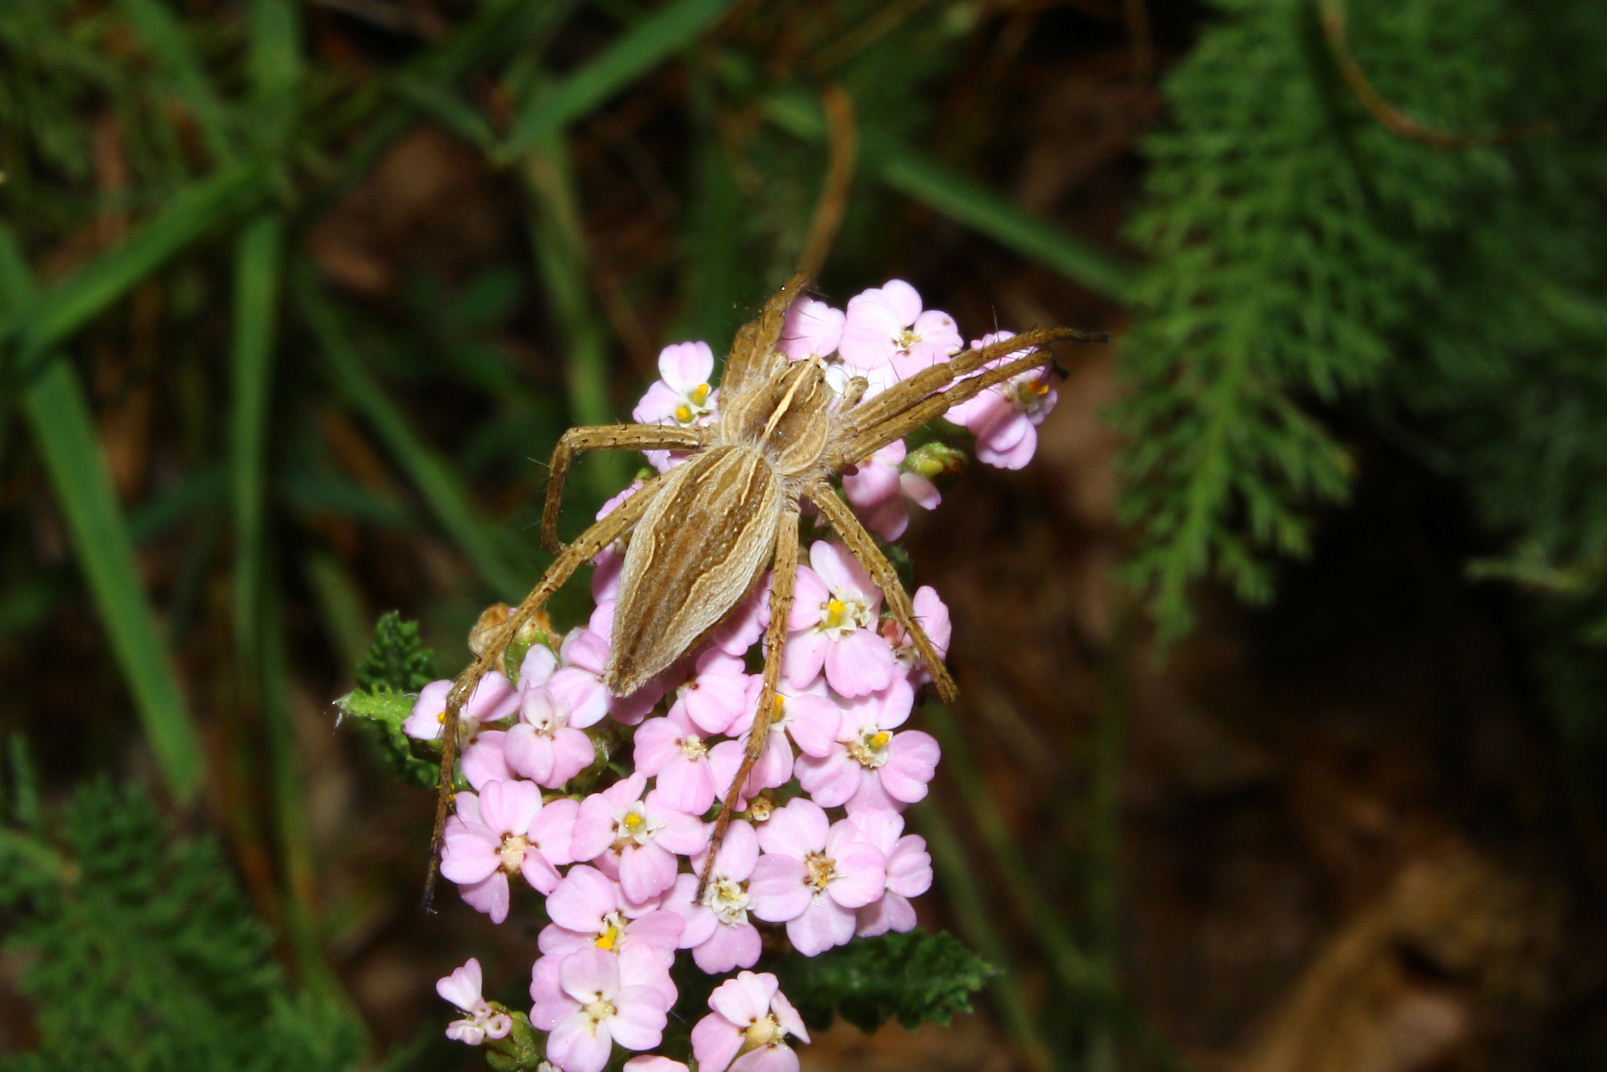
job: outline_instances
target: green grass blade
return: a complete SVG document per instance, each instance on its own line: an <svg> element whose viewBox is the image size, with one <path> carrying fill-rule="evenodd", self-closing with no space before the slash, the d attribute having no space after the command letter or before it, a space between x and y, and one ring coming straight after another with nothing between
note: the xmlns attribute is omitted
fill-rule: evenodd
<svg viewBox="0 0 1607 1072"><path fill-rule="evenodd" d="M78 559L161 772L173 797L185 804L195 799L206 770L201 741L181 691L175 667L161 642L162 632L141 581L131 538L115 496L89 405L74 369L64 361L50 357L23 393L23 406L69 529ZM0 302L13 311L28 302L34 289L22 252L8 229L0 224Z"/></svg>
<svg viewBox="0 0 1607 1072"><path fill-rule="evenodd" d="M978 880L978 871L952 822L936 800L911 813L911 822L924 835L942 894L953 909L958 931L967 943L1000 972L988 985L1002 1026L1026 1062L1025 1067L1044 1070L1050 1066L1050 1045L1033 1012L1030 1001L1021 984L1021 974L1003 929L996 922L999 916L994 897Z"/></svg>
<svg viewBox="0 0 1607 1072"><path fill-rule="evenodd" d="M686 256L686 309L682 337L709 341L718 352L747 318L737 299L752 298L753 272L742 253L742 228L731 225L733 208L742 204L743 196L726 140L720 133L715 96L707 78L695 78L690 100L696 143L692 174L694 186L683 243Z"/></svg>
<svg viewBox="0 0 1607 1072"><path fill-rule="evenodd" d="M294 288L297 305L321 346L331 377L342 396L359 412L412 482L437 519L468 556L477 572L502 598L518 598L527 590L534 575L529 568L519 568L476 514L468 493L452 468L439 454L417 437L404 413L392 402L366 368L333 308L319 293L311 278L298 279Z"/></svg>
<svg viewBox="0 0 1607 1072"><path fill-rule="evenodd" d="M282 224L273 216L261 216L249 222L236 244L231 396L229 426L231 491L235 544L234 598L233 615L236 650L249 662L258 656L266 548L267 429L284 239Z"/></svg>
<svg viewBox="0 0 1607 1072"><path fill-rule="evenodd" d="M233 223L267 197L268 187L260 165L237 161L174 195L163 209L126 238L59 283L39 293L36 298L0 317L0 345L4 345L5 379L13 383L26 377L44 364L43 353L84 326L170 258L193 243Z"/></svg>
<svg viewBox="0 0 1607 1072"><path fill-rule="evenodd" d="M559 81L532 94L516 118L504 147L507 158L515 159L570 122L590 112L614 94L698 39L735 1L731 0L677 0L641 18L602 54Z"/></svg>
<svg viewBox="0 0 1607 1072"><path fill-rule="evenodd" d="M201 131L213 160L218 163L230 158L230 150L226 109L207 74L195 47L187 24L176 17L167 5L156 0L120 0L120 7L144 47L176 91L176 96L187 105Z"/></svg>
<svg viewBox="0 0 1607 1072"><path fill-rule="evenodd" d="M609 394L608 331L589 293L587 255L578 202L578 187L563 135L549 132L524 159L522 168L529 193L527 215L531 247L562 340L570 414L579 425L613 424L619 418ZM599 505L625 485L632 459L619 452L599 452L600 456L582 474L582 485L591 495L592 505Z"/></svg>
<svg viewBox="0 0 1607 1072"><path fill-rule="evenodd" d="M1130 293L1134 274L1132 269L1087 242L1042 219L1023 211L996 193L942 166L931 158L873 129L861 131L861 166L883 184L921 202L948 217L1106 297L1125 302ZM766 100L766 113L780 128L811 141L822 142L827 135L826 123L817 104L802 94L777 94Z"/></svg>
<svg viewBox="0 0 1607 1072"><path fill-rule="evenodd" d="M253 0L250 7L248 64L252 87L252 108L256 115L256 122L263 125L258 134L266 144L280 145L294 125L296 118L295 90L301 74L300 28L295 6L285 0Z"/></svg>

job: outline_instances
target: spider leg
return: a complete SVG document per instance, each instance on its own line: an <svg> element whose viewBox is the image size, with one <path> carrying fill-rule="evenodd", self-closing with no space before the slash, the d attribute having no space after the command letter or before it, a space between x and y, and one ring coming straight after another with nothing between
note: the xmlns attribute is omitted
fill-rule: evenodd
<svg viewBox="0 0 1607 1072"><path fill-rule="evenodd" d="M553 452L541 528L541 540L543 548L556 555L564 547L557 534L562 497L568 470L576 453L589 450L694 449L703 444L700 431L693 428L633 424L573 428L563 433Z"/></svg>
<svg viewBox="0 0 1607 1072"><path fill-rule="evenodd" d="M424 887L423 904L426 911L432 911L433 894L448 806L451 798L462 711L485 674L501 665L506 649L520 631L584 562L588 562L632 527L645 512L661 488L657 476L608 515L592 525L560 553L537 584L508 617L485 635L479 655L454 679L443 716L443 747L437 785L437 805L432 833L430 862Z"/></svg>
<svg viewBox="0 0 1607 1072"><path fill-rule="evenodd" d="M721 388L723 396L749 388L767 379L773 370L775 349L783 328L785 315L797 295L809 285L810 277L805 273L795 273L768 299L758 317L739 329L722 375Z"/></svg>
<svg viewBox="0 0 1607 1072"><path fill-rule="evenodd" d="M841 429L850 439L877 427L920 404L935 392L947 387L959 377L980 368L993 360L1062 339L1083 342L1108 342L1107 334L1067 328L1049 328L1028 332L975 349L965 351L942 363L923 369L845 414ZM1047 364L1053 357L1046 352L1037 357L1036 365ZM971 396L966 394L947 404L952 405ZM901 433L882 442L889 442L900 437ZM958 390L965 385L959 384L950 390Z"/></svg>
<svg viewBox="0 0 1607 1072"><path fill-rule="evenodd" d="M848 380L838 404L838 412L847 412L859 404L868 388L868 380L862 376L854 376Z"/></svg>
<svg viewBox="0 0 1607 1072"><path fill-rule="evenodd" d="M1054 358L1048 351L1039 351L1018 358L959 382L945 390L923 397L873 423L855 421L859 411L849 413L835 452L826 459L826 465L835 470L863 459L882 447L904 436L986 389L1022 373L1050 363ZM874 406L888 395L884 394L862 405L860 410ZM1034 332L1007 341L1013 343L1045 333ZM982 355L992 347L972 352ZM914 384L915 376L903 384ZM1063 329L1045 329L1053 333Z"/></svg>
<svg viewBox="0 0 1607 1072"><path fill-rule="evenodd" d="M895 569L849 507L826 484L818 483L805 489L805 495L840 534L849 550L882 590L892 614L909 634L922 660L930 671L939 694L945 702L952 702L958 695L957 686L916 615L911 598L905 590Z"/></svg>
<svg viewBox="0 0 1607 1072"><path fill-rule="evenodd" d="M779 520L770 597L770 620L765 637L763 683L753 723L746 738L742 762L722 802L697 888L696 899L701 899L745 785L764 749L781 697L778 693L782 651L785 641L799 559L799 505L792 501L784 510Z"/></svg>

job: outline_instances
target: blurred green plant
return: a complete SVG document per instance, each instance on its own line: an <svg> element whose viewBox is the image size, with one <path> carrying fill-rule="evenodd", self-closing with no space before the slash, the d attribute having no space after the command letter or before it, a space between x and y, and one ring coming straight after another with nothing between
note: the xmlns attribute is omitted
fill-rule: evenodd
<svg viewBox="0 0 1607 1072"><path fill-rule="evenodd" d="M8 921L3 950L22 960L21 987L33 1004L41 1042L31 1053L0 1058L7 1072L57 1072L66 1068L111 1072L184 1072L195 1069L345 1071L355 1064L364 1040L350 1009L329 995L290 987L275 959L272 933L256 916L219 849L209 838L186 838L162 820L144 792L95 779L80 787L59 818L40 805L20 747L13 747L3 791L4 814L0 816L0 910Z"/></svg>
<svg viewBox="0 0 1607 1072"><path fill-rule="evenodd" d="M1147 141L1149 203L1132 228L1151 260L1133 291L1137 322L1123 350L1129 389L1119 417L1129 436L1125 509L1141 540L1129 573L1150 589L1161 630L1174 638L1190 626L1189 582L1211 575L1254 603L1272 598L1276 556L1303 556L1310 551L1314 505L1346 498L1358 464L1325 420L1345 403L1364 409L1373 427L1462 484L1492 537L1607 597L1607 458L1598 440L1607 417L1607 307L1607 238L1599 225L1607 181L1607 144L1599 135L1607 73L1607 10L1574 2L1477 4L1424 0L1391 5L1220 0L1221 17L1166 82L1171 122Z"/></svg>

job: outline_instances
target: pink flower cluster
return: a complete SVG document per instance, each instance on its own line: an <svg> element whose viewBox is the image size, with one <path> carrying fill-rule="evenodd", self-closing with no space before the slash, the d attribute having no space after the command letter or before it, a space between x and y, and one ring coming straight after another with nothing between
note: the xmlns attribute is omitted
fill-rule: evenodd
<svg viewBox="0 0 1607 1072"><path fill-rule="evenodd" d="M524 885L545 897L546 919L531 972L529 1026L545 1034L545 1060L562 1072L600 1072L622 1051L642 1053L659 1047L678 992L669 970L683 951L706 974L739 973L717 987L690 1037L699 1072L794 1072L800 1064L788 1041L808 1042L808 1031L770 973L754 973L767 934L810 957L855 939L915 927L912 900L932 885L931 860L922 837L904 832L903 809L924 798L940 757L935 738L905 726L927 674L903 629L883 612L883 593L841 544L816 538L798 569L783 654L782 685L765 750L741 789L740 810L708 867L718 801L737 774L762 688L760 639L768 625L768 578L705 645L632 697L613 697L603 684L622 554L611 548L597 558L591 619L554 643L531 646L515 675L487 674L463 711L462 775L467 784L445 829L441 871L467 903L501 924ZM789 311L780 348L789 358L821 357L839 391L858 376L870 395L961 350L962 336L948 314L924 308L913 286L896 280L851 298L844 311L804 298ZM1036 447L1035 427L1055 401L1047 381L1033 373L990 389L948 414L976 434L978 457L991 464L1018 468ZM905 531L911 503L933 509L941 496L898 441L867 459L843 481L846 497L869 528L889 540ZM712 351L702 342L667 347L660 359L660 377L635 409L637 421L697 425L716 417ZM472 959L437 985L463 1015L447 1033L471 1045L498 1044L516 1021L481 996L480 964ZM448 681L425 687L404 730L419 740L441 736ZM947 608L930 587L915 592L915 609L941 654L951 638ZM629 1072L685 1071L679 1060L648 1054L626 1062ZM680 460L665 451L649 460L661 470Z"/></svg>

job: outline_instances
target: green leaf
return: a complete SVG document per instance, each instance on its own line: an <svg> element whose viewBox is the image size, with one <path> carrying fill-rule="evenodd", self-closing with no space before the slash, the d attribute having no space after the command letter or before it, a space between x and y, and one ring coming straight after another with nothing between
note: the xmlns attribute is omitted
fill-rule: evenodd
<svg viewBox="0 0 1607 1072"><path fill-rule="evenodd" d="M1134 273L1118 259L1047 221L1019 209L1005 197L953 171L887 134L868 128L861 132L863 166L885 185L1039 263L1109 298L1127 300ZM828 133L819 107L801 93L779 93L765 100L766 113L772 121L796 136L823 143Z"/></svg>
<svg viewBox="0 0 1607 1072"><path fill-rule="evenodd" d="M168 260L198 240L219 231L266 199L269 187L260 163L237 160L170 197L162 210L121 241L21 308L14 302L0 321L0 356L7 363L3 373L10 379L26 379L44 365L44 351L69 337Z"/></svg>
<svg viewBox="0 0 1607 1072"><path fill-rule="evenodd" d="M387 760L404 783L426 788L435 784L438 772L436 761L414 754L415 742L402 731L402 724L410 715L419 691L437 677L433 669L433 654L422 646L418 625L391 611L382 616L376 625L373 641L356 670L357 690L338 701L343 715L355 718L372 727Z"/></svg>
<svg viewBox="0 0 1607 1072"><path fill-rule="evenodd" d="M255 916L233 873L211 839L184 840L160 820L147 797L97 780L77 792L54 843L37 836L0 837L0 903L7 903L7 948L22 957L21 991L32 1000L39 1040L36 1050L0 1060L0 1069L17 1072L91 1068L105 1072L202 1069L260 1072L292 1068L309 1072L349 1072L358 1058L361 1031L341 1004L292 993L273 957L273 935ZM36 866L43 853L60 863L48 872Z"/></svg>
<svg viewBox="0 0 1607 1072"><path fill-rule="evenodd" d="M516 158L575 119L585 115L669 57L689 46L732 5L734 0L677 0L634 21L630 29L596 58L558 82L533 94L517 117L503 150L510 159Z"/></svg>
<svg viewBox="0 0 1607 1072"><path fill-rule="evenodd" d="M891 933L875 938L862 938L816 957L788 956L772 965L784 991L812 1028L826 1028L836 1015L868 1032L892 1018L912 1029L923 1022L948 1023L956 1013L970 1011L973 998L996 971L947 933L930 934L917 930L905 934Z"/></svg>
<svg viewBox="0 0 1607 1072"><path fill-rule="evenodd" d="M422 645L418 623L403 619L397 611L389 611L376 622L372 643L356 670L355 678L360 690L371 690L383 686L404 692L417 692L437 678L433 664L433 653Z"/></svg>
<svg viewBox="0 0 1607 1072"><path fill-rule="evenodd" d="M90 408L76 373L67 362L49 354L46 364L24 391L23 406L65 518L82 569L160 769L172 793L179 801L191 801L200 788L206 769L200 739L184 699L176 670L162 643L163 634L141 581L141 574L128 528L117 501ZM0 224L0 301L13 310L29 302L33 282L10 231Z"/></svg>
<svg viewBox="0 0 1607 1072"><path fill-rule="evenodd" d="M532 571L515 566L512 556L503 551L504 542L479 517L460 478L444 458L417 436L405 414L387 395L363 363L335 308L320 292L312 278L296 278L294 291L300 308L327 361L328 373L343 396L364 418L416 486L422 498L467 555L474 567L492 588L507 598L525 592Z"/></svg>

